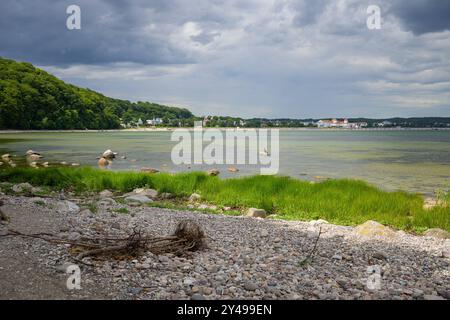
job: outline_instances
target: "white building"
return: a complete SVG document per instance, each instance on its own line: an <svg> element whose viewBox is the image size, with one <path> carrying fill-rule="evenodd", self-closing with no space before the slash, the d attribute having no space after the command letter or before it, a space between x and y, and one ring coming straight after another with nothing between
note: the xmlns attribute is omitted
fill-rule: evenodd
<svg viewBox="0 0 450 320"><path fill-rule="evenodd" d="M163 123L163 120L160 118L154 118L150 120L146 120L147 125L159 125Z"/></svg>

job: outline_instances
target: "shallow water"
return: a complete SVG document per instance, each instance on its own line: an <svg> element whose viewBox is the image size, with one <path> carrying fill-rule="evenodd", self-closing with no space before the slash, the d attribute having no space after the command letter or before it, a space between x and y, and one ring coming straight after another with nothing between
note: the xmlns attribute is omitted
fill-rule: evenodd
<svg viewBox="0 0 450 320"><path fill-rule="evenodd" d="M388 190L402 189L408 191L432 194L437 190L448 190L450 186L450 131L338 131L310 130L298 131L280 130L280 175L287 175L306 180L317 180L323 178L355 178L362 179ZM122 132L46 133L0 133L0 154L9 153L22 157L29 148L41 152L46 158L42 161L56 162L65 161L69 163L76 162L84 165L97 166L97 158L106 148L119 152L119 158L112 164L111 170L138 170L142 167L150 167L165 171L177 172L212 168L207 166L175 166L171 160L171 149L177 143L170 140L171 132ZM213 166L222 170L221 176L226 177L259 173L259 168L254 166L235 165L240 171L236 173L228 173L225 166ZM120 155L126 155L127 159L121 159Z"/></svg>

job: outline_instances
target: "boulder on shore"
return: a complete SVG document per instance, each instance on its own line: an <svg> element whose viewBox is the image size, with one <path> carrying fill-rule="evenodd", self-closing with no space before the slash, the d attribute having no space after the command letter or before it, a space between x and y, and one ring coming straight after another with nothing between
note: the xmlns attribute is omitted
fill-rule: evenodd
<svg viewBox="0 0 450 320"><path fill-rule="evenodd" d="M125 202L130 205L138 205L153 202L153 200L144 195L132 195L125 198Z"/></svg>
<svg viewBox="0 0 450 320"><path fill-rule="evenodd" d="M109 198L113 197L113 192L112 192L109 190L104 190L100 192L99 195L100 198Z"/></svg>
<svg viewBox="0 0 450 320"><path fill-rule="evenodd" d="M246 213L246 216L250 217L259 218L265 218L267 216L267 212L263 209L251 208L249 208Z"/></svg>
<svg viewBox="0 0 450 320"><path fill-rule="evenodd" d="M431 237L439 239L450 239L450 233L442 229L436 228L431 228L433 229L429 229L425 232L424 233L425 236Z"/></svg>
<svg viewBox="0 0 450 320"><path fill-rule="evenodd" d="M199 194L195 193L193 193L189 198L189 202L195 202L201 199L201 196Z"/></svg>
<svg viewBox="0 0 450 320"><path fill-rule="evenodd" d="M134 193L138 195L141 195L146 196L152 199L154 199L158 197L158 191L153 189L136 188L138 189L134 189L133 192Z"/></svg>
<svg viewBox="0 0 450 320"><path fill-rule="evenodd" d="M117 153L112 151L112 150L109 149L103 152L102 157L108 160L111 160L115 158L117 154Z"/></svg>
<svg viewBox="0 0 450 320"><path fill-rule="evenodd" d="M17 193L25 192L26 191L31 192L31 191L33 187L31 184L27 183L19 183L21 184L17 184L12 187L12 190Z"/></svg>
<svg viewBox="0 0 450 320"><path fill-rule="evenodd" d="M372 237L376 236L385 237L391 238L396 236L397 235L395 231L390 228L379 223L375 221L370 220L356 227L354 230L355 233L362 236Z"/></svg>

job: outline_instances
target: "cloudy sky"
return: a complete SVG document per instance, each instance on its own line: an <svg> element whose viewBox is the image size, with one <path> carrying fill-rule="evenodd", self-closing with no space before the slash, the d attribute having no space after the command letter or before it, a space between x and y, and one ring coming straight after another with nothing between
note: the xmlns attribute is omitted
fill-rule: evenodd
<svg viewBox="0 0 450 320"><path fill-rule="evenodd" d="M109 96L135 101L145 100L190 108L195 114L216 114L249 117L335 117L450 116L450 0L440 0L201 0L0 0L0 56L32 62L68 82L99 91ZM81 30L67 30L66 25L66 9L71 3L81 7ZM381 9L382 25L380 30L369 30L366 25L368 5L378 5Z"/></svg>

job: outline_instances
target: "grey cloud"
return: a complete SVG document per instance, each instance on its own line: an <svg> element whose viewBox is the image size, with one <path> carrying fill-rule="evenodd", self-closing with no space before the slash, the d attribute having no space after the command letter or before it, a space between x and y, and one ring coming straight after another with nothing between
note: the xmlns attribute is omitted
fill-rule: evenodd
<svg viewBox="0 0 450 320"><path fill-rule="evenodd" d="M447 30L450 30L450 1L446 0L396 0L392 7L391 12L400 18L405 28L417 35L433 32L439 32Z"/></svg>
<svg viewBox="0 0 450 320"><path fill-rule="evenodd" d="M0 55L7 56L40 64L96 64L126 61L149 64L164 64L193 62L192 58L168 43L160 32L153 34L149 31L145 31L146 26L152 22L153 13L162 8L167 9L164 1L141 2L148 4L142 8L117 1L76 1L81 8L82 29L71 31L66 29L66 8L74 1L58 1L46 0L36 1L14 0L3 0L0 4L0 27L2 31L0 35Z"/></svg>

